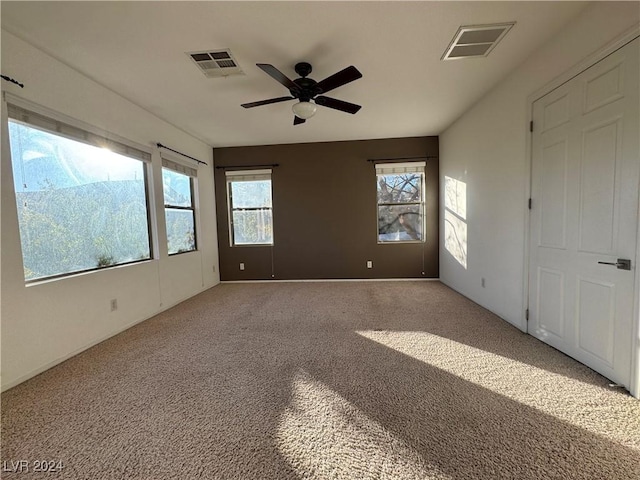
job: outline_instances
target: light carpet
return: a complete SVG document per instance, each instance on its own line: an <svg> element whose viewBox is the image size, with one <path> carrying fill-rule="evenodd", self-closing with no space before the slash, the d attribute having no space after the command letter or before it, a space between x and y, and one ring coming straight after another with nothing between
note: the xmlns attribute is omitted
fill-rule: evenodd
<svg viewBox="0 0 640 480"><path fill-rule="evenodd" d="M604 479L640 479L640 403L593 371L522 332L438 282L331 282L297 283L224 284L207 291L81 354L2 394L2 478L91 479L352 479ZM5 471L18 461L61 460L65 468L54 473L13 473Z"/></svg>

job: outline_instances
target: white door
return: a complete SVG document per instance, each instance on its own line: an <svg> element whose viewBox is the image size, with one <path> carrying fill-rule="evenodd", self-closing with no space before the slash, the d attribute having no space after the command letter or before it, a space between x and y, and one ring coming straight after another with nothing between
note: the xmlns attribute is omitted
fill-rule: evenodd
<svg viewBox="0 0 640 480"><path fill-rule="evenodd" d="M631 371L632 327L640 165L639 84L639 39L636 39L533 104L532 167L532 196L529 279L529 333L592 368L611 380L629 388ZM631 260L631 270L624 269L624 265L607 265L599 262L617 263L618 259Z"/></svg>

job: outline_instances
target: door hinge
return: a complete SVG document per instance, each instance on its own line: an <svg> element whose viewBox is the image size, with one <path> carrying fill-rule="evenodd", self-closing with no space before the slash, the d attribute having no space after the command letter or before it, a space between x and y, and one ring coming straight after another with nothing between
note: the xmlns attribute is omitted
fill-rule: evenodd
<svg viewBox="0 0 640 480"><path fill-rule="evenodd" d="M532 198L529 198L528 201L528 209L531 210L532 208Z"/></svg>
<svg viewBox="0 0 640 480"><path fill-rule="evenodd" d="M531 119L529 126L530 132L533 132L534 124L534 123Z"/></svg>
<svg viewBox="0 0 640 480"><path fill-rule="evenodd" d="M529 309L526 309L525 314L525 318L528 322L529 318Z"/></svg>

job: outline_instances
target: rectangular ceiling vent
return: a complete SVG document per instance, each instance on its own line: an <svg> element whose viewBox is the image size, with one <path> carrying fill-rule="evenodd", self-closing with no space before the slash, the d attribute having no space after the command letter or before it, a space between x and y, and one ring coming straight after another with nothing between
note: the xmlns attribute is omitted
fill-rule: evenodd
<svg viewBox="0 0 640 480"><path fill-rule="evenodd" d="M193 52L187 52L187 54L205 76L209 78L224 77L235 75L245 75L238 63L229 49L222 50L212 50Z"/></svg>
<svg viewBox="0 0 640 480"><path fill-rule="evenodd" d="M507 33L516 22L488 25L466 26L460 27L440 60L451 60L464 58L481 57L485 57L494 49L497 44Z"/></svg>

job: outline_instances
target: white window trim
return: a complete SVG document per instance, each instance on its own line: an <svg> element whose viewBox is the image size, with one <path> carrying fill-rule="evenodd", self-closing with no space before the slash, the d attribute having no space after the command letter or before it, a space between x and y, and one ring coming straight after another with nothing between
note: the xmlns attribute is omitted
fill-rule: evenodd
<svg viewBox="0 0 640 480"><path fill-rule="evenodd" d="M150 169L152 158L151 149L73 118L7 92L2 92L2 97L7 115L3 117L7 126L10 121L23 124L36 129L81 143L100 148L107 148L113 152L141 162L143 166L146 206L147 210L147 232L149 243L149 258L119 263L105 267L90 268L30 279L25 279L25 285L29 286L73 277L107 269L118 268L150 261L155 258L153 227L152 199L150 195L151 173ZM14 173L12 164L12 178ZM12 158L9 163L14 163Z"/></svg>
<svg viewBox="0 0 640 480"><path fill-rule="evenodd" d="M407 162L379 163L375 164L376 176L376 182L379 175L399 175L411 173L417 173L421 174L421 201L414 204L420 204L422 222L421 240L406 240L380 241L379 236L379 212L380 202L376 199L376 239L378 245L416 244L421 244L426 242L426 224L425 220L426 210L426 162Z"/></svg>
<svg viewBox="0 0 640 480"><path fill-rule="evenodd" d="M426 162L398 162L396 163L379 163L375 165L376 175L389 175L393 174L414 173L425 173Z"/></svg>
<svg viewBox="0 0 640 480"><path fill-rule="evenodd" d="M8 118L57 135L101 148L107 148L112 151L151 164L152 149L125 138L119 136L63 114L19 97L8 92L2 92L7 108ZM31 121L22 119L18 115L31 115Z"/></svg>
<svg viewBox="0 0 640 480"><path fill-rule="evenodd" d="M229 243L230 247L256 247L273 246L275 242L274 233L272 231L272 241L268 243L236 244L234 240L233 229L233 220L231 200L232 199L230 186L232 182L253 181L270 181L271 185L272 201L273 201L272 169L260 169L258 170L226 170L225 173L227 190L226 195L229 238ZM274 221L273 204L270 208L272 218L272 222Z"/></svg>
<svg viewBox="0 0 640 480"><path fill-rule="evenodd" d="M161 154L162 164L161 175L162 177L162 170L165 169L190 177L191 207L184 207L169 205L164 202L164 179L162 183L162 203L165 216L165 237L168 256L172 256L199 251L200 225L198 194L198 187L197 170L175 161L172 159L166 158L164 154ZM193 212L194 230L194 240L195 248L187 251L171 253L168 252L168 234L166 220L166 212L167 208L177 210L189 210Z"/></svg>
<svg viewBox="0 0 640 480"><path fill-rule="evenodd" d="M160 152L162 167L173 171L182 174L195 178L197 178L198 174L198 163L194 166L188 164L180 160L175 156L169 154L165 152Z"/></svg>
<svg viewBox="0 0 640 480"><path fill-rule="evenodd" d="M227 182L232 181L250 181L271 180L272 170L270 169L262 169L258 170L250 170L228 171L224 171L227 178Z"/></svg>

